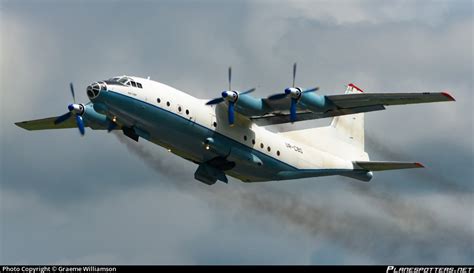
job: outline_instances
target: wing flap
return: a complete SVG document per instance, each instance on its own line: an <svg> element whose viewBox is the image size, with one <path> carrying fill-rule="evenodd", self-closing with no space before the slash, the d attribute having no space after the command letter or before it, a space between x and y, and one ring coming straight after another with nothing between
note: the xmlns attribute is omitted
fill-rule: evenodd
<svg viewBox="0 0 474 273"><path fill-rule="evenodd" d="M353 163L355 171L356 170L378 171L395 170L399 169L420 168L424 168L424 167L421 163L415 162L400 162L378 161L354 161Z"/></svg>
<svg viewBox="0 0 474 273"><path fill-rule="evenodd" d="M326 96L326 98L332 101L338 108L350 108L367 106L374 105L399 105L421 103L439 102L448 101L454 101L455 99L449 94L445 92L432 93L428 92L422 93L362 93L346 94Z"/></svg>
<svg viewBox="0 0 474 273"><path fill-rule="evenodd" d="M20 122L16 122L15 125L27 130L37 130L56 129L75 128L76 126L73 116L70 117L70 118L59 124L55 124L54 121L58 118L56 117L52 117L34 120L24 121Z"/></svg>
<svg viewBox="0 0 474 273"><path fill-rule="evenodd" d="M369 112L383 110L386 108L382 105L372 105L368 106L356 107L353 108L328 110L327 112L321 113L317 113L309 111L305 111L297 112L296 122L300 121L333 117L337 116L355 114L365 112ZM273 113L262 116L258 116L252 117L250 119L260 126L273 125L278 124L287 123L291 122L289 113Z"/></svg>

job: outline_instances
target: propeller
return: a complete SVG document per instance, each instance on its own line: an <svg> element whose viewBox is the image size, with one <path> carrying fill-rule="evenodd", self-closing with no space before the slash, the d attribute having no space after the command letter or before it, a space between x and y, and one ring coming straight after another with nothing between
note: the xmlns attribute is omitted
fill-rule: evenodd
<svg viewBox="0 0 474 273"><path fill-rule="evenodd" d="M296 61L293 65L293 72L292 87L289 87L284 90L284 93L280 93L272 95L267 98L270 100L277 100L285 98L288 96L292 97L291 98L290 111L290 119L293 123L296 119L296 107L299 100L303 94L316 91L319 90L319 87L315 87L303 90L299 87L295 87L295 82L297 66L297 65Z"/></svg>
<svg viewBox="0 0 474 273"><path fill-rule="evenodd" d="M84 105L82 104L77 104L76 101L75 96L74 87L72 83L70 83L70 89L73 100L73 103L68 105L68 110L70 111L58 117L54 122L54 124L59 124L67 120L73 115L75 115L75 118L76 124L81 135L85 135L85 129L84 122L82 116L84 112Z"/></svg>
<svg viewBox="0 0 474 273"><path fill-rule="evenodd" d="M205 104L208 105L213 105L221 103L225 101L229 102L228 103L228 121L229 125L233 125L235 120L235 104L238 100L239 96L248 94L255 91L255 88L250 89L243 92L241 92L235 91L231 89L232 69L233 68L229 67L228 72L228 82L229 88L221 93L221 97L215 98L210 100Z"/></svg>

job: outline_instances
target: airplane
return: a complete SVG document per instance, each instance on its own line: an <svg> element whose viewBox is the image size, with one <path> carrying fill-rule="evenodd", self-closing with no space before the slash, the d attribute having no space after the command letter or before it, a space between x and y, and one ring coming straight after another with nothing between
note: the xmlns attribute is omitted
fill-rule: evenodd
<svg viewBox="0 0 474 273"><path fill-rule="evenodd" d="M215 184L217 180L228 183L228 175L244 182L275 181L337 175L368 182L373 178L373 172L390 170L425 167L419 162L409 162L370 161L364 146L364 113L383 110L385 106L450 101L456 101L448 92L394 93L367 93L352 83L348 84L344 94L332 95L319 95L317 87L305 89L295 86L296 62L293 66L293 79L292 86L277 94L264 98L256 98L250 95L256 88L240 92L231 87L232 69L228 68L228 89L223 91L219 97L212 99L199 99L165 84L145 78L123 75L95 82L85 89L90 102L84 104L76 103L74 86L69 84L73 102L67 106L68 112L60 116L14 123L19 127L29 130L61 129L77 127L81 135L85 135L85 126L95 130L120 131L135 142L141 138L163 147L175 154L198 165L194 175L194 179L209 185ZM333 118L329 126L274 132L265 127L271 125L298 122L324 118Z"/></svg>

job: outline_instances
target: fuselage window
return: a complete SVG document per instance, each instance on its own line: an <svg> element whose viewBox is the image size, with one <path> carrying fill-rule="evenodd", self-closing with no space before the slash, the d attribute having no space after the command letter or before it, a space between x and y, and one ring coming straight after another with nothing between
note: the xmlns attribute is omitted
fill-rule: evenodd
<svg viewBox="0 0 474 273"><path fill-rule="evenodd" d="M131 85L134 87L136 87L136 83L133 81L131 81Z"/></svg>
<svg viewBox="0 0 474 273"><path fill-rule="evenodd" d="M255 143L255 139L252 139L252 144L255 145L256 141Z"/></svg>
<svg viewBox="0 0 474 273"><path fill-rule="evenodd" d="M270 146L268 146L267 149L268 152L272 151L271 150Z"/></svg>
<svg viewBox="0 0 474 273"><path fill-rule="evenodd" d="M245 134L243 138L244 138L244 141L247 141L247 136Z"/></svg>
<svg viewBox="0 0 474 273"><path fill-rule="evenodd" d="M159 98L157 98L157 102L160 103L161 101L161 99Z"/></svg>
<svg viewBox="0 0 474 273"><path fill-rule="evenodd" d="M216 127L217 127L217 123L215 122L213 122L213 126Z"/></svg>
<svg viewBox="0 0 474 273"><path fill-rule="evenodd" d="M277 151L277 156L280 156L280 151Z"/></svg>
<svg viewBox="0 0 474 273"><path fill-rule="evenodd" d="M261 142L260 146L263 150L264 147L264 144L262 143Z"/></svg>
<svg viewBox="0 0 474 273"><path fill-rule="evenodd" d="M189 111L190 110L186 109L186 115L189 115Z"/></svg>
<svg viewBox="0 0 474 273"><path fill-rule="evenodd" d="M142 88L142 84L137 82L138 83L136 83L138 88Z"/></svg>
<svg viewBox="0 0 474 273"><path fill-rule="evenodd" d="M182 110L181 106L179 106L178 109L179 112L183 111Z"/></svg>
<svg viewBox="0 0 474 273"><path fill-rule="evenodd" d="M168 107L170 106L170 102L169 101L166 103Z"/></svg>

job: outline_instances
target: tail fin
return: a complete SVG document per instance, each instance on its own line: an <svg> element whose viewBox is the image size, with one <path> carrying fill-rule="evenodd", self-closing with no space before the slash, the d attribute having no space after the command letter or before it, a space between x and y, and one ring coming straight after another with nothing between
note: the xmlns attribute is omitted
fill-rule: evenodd
<svg viewBox="0 0 474 273"><path fill-rule="evenodd" d="M360 114L347 115L334 117L331 123L331 127L335 128L338 133L351 139L353 144L359 148L359 149L364 150L364 113L358 113ZM358 87L351 83L347 87L345 94L350 94L363 93L363 91Z"/></svg>

